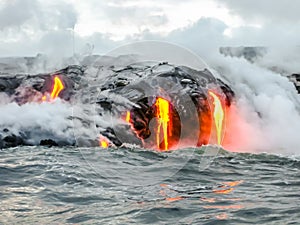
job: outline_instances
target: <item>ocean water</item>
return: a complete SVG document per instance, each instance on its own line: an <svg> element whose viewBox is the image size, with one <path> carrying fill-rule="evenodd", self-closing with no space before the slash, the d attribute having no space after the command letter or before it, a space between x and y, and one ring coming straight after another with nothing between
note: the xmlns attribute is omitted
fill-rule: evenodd
<svg viewBox="0 0 300 225"><path fill-rule="evenodd" d="M268 154L232 153L221 149L216 156L202 160L206 157L203 149L184 149L172 152L156 152L135 148L124 147L117 149L54 147L18 147L0 150L0 195L1 203L0 224L300 224L300 162L298 157Z"/></svg>

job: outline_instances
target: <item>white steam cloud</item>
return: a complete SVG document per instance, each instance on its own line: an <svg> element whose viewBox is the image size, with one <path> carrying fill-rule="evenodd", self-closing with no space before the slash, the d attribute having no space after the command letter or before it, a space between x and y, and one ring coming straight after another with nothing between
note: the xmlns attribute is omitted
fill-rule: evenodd
<svg viewBox="0 0 300 225"><path fill-rule="evenodd" d="M68 141L71 143L74 137L72 126L72 122L70 119L72 115L72 107L68 104L61 101L58 98L56 101L49 103L50 102L36 103L28 103L23 105L19 105L15 103L0 104L0 124L2 129L6 128L11 132L15 134L19 135L19 132L25 132L29 134L31 139L32 140L28 140L33 144L39 144L41 140L46 139L54 138L54 140L64 141Z"/></svg>
<svg viewBox="0 0 300 225"><path fill-rule="evenodd" d="M215 57L215 63L222 72L223 76L229 81L230 85L234 90L236 94L236 101L228 119L227 130L228 136L225 145L229 150L237 151L258 152L267 152L287 154L299 154L300 140L298 134L300 127L300 105L299 96L292 82L280 74L258 66L249 62L244 59L233 58Z"/></svg>

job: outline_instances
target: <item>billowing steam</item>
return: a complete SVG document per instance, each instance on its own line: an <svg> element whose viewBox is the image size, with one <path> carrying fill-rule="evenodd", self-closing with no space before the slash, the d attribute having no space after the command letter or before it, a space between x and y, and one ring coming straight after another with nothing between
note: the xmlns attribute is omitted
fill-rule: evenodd
<svg viewBox="0 0 300 225"><path fill-rule="evenodd" d="M288 74L297 70L295 63L291 62L283 65L280 61L280 57L276 55L274 50L269 52L260 58L255 59L254 62L250 62L243 58L225 56L220 54L214 56L210 63L211 67L215 69L223 79L227 81L235 92L236 96L235 101L230 110L229 116L227 117L225 130L226 134L222 146L231 151L262 152L289 154L299 154L300 141L298 134L300 129L299 96L293 84L283 74ZM32 144L37 144L49 134L53 135L62 140L66 140L70 143L74 142L74 136L72 126L72 106L67 102L57 99L53 102L45 102L39 103L35 102L22 105L11 103L9 98L5 94L1 94L0 103L0 121L1 127L9 127L11 132L16 132L27 129L35 130L37 135L31 134ZM42 136L39 132L41 130L45 131ZM283 68L284 72L278 68ZM277 69L274 65L278 65Z"/></svg>
<svg viewBox="0 0 300 225"><path fill-rule="evenodd" d="M45 102L39 103L35 102L27 103L23 105L19 105L15 103L1 104L0 107L0 123L2 128L4 127L14 134L21 134L18 132L22 132L21 136L25 136L29 141L29 143L35 145L40 144L40 140L51 139L49 138L55 139L62 143L72 144L74 141L72 125L72 121L69 119L72 115L72 108L70 104L63 102L59 99L57 99L51 102Z"/></svg>
<svg viewBox="0 0 300 225"><path fill-rule="evenodd" d="M231 109L230 117L227 126L227 135L224 141L225 147L231 150L236 151L261 152L262 151L280 153L284 154L288 153L297 154L299 153L300 140L298 134L300 129L299 96L293 84L287 78L276 72L270 70L271 65L266 63L268 59L262 59L258 62L253 64L243 58L222 57L218 57L215 63L219 70L230 84L236 94L236 103ZM272 65L280 65L280 57L277 56L278 61L273 58Z"/></svg>

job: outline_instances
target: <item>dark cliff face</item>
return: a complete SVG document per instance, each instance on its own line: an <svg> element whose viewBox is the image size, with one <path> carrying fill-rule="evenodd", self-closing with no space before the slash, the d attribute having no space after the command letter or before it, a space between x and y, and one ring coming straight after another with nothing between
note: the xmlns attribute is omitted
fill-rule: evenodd
<svg viewBox="0 0 300 225"><path fill-rule="evenodd" d="M200 125L200 131L195 132L198 136L198 145L207 144L207 132L210 132L208 127L211 122L211 109L209 105L208 91L212 90L219 95L225 105L229 107L234 97L234 93L228 85L216 78L207 70L199 71L183 66L176 66L165 63L140 63L117 68L113 66L98 66L94 74L85 66L69 66L61 70L48 74L26 75L0 75L0 92L7 94L9 101L22 105L31 102L42 102L45 95L49 94L53 88L54 77L59 77L64 86L57 96L63 100L76 105L79 101L83 105L94 105L99 116L108 112L118 116L125 112L130 113L130 126L131 132L136 138L133 142L144 140L151 136L150 121L158 115L155 103L159 97L169 100L174 129L173 136L174 142L178 142L182 125L190 128L192 136L195 119ZM50 134L48 138L44 136L36 142L28 141L32 139L32 132L28 130L11 131L9 127L0 127L0 147L11 147L19 145L74 145L76 140L65 140ZM130 142L132 137L124 135L120 138L120 130L128 129L128 127L112 126L103 127L99 132L117 146L122 144L125 140ZM195 108L197 113L193 112L189 108ZM85 119L78 119L83 124ZM94 137L95 143L97 143L97 137Z"/></svg>
<svg viewBox="0 0 300 225"><path fill-rule="evenodd" d="M298 94L300 94L300 73L295 73L288 76L288 78L291 79L289 80L293 82L295 87L297 90Z"/></svg>

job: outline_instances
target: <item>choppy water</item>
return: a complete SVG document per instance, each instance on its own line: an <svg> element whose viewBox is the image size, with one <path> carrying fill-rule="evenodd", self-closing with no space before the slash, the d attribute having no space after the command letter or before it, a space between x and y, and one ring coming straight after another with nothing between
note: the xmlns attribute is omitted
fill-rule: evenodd
<svg viewBox="0 0 300 225"><path fill-rule="evenodd" d="M222 150L205 170L198 169L203 159L202 151L196 149L188 161L184 154L172 153L159 153L130 148L112 149L91 148L85 149L69 148L19 147L12 149L4 149L0 151L0 193L1 205L0 224L7 224L154 224L300 224L300 162L298 157L287 157L265 154L230 153ZM171 163L182 163L183 167L173 174ZM155 165L147 172L138 170L144 166ZM172 161L164 166L167 158L172 158ZM192 153L191 149L178 151ZM144 182L140 177L147 177ZM138 165L142 166L134 169Z"/></svg>

